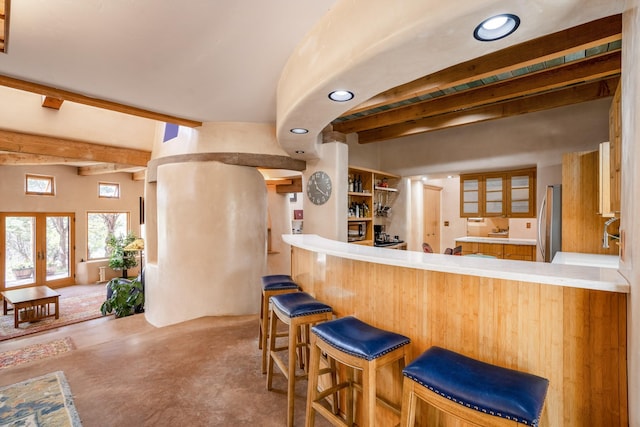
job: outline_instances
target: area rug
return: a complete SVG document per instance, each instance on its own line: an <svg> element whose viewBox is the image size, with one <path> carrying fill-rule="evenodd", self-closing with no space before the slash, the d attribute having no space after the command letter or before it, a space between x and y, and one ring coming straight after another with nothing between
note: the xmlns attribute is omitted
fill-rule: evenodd
<svg viewBox="0 0 640 427"><path fill-rule="evenodd" d="M0 370L6 368L50 357L70 351L74 349L73 342L69 336L44 343L30 345L26 347L19 349L0 352Z"/></svg>
<svg viewBox="0 0 640 427"><path fill-rule="evenodd" d="M59 319L49 318L34 322L29 322L21 323L18 328L14 328L14 319L13 310L9 311L8 315L0 316L0 341L35 333L96 318L101 317L100 307L106 298L106 291L101 287L97 290L86 294L66 297L61 296L59 300L59 308L60 312Z"/></svg>
<svg viewBox="0 0 640 427"><path fill-rule="evenodd" d="M74 427L82 425L74 404L71 391L63 372L58 371L0 388L0 426L47 426Z"/></svg>

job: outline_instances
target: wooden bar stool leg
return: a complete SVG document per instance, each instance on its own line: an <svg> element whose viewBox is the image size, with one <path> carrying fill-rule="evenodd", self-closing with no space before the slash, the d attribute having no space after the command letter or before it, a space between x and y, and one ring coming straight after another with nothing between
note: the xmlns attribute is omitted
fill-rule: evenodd
<svg viewBox="0 0 640 427"><path fill-rule="evenodd" d="M375 425L376 395L376 371L377 367L375 362L372 364L366 364L362 371L362 384L363 392L362 390L363 400L363 425L370 426Z"/></svg>
<svg viewBox="0 0 640 427"><path fill-rule="evenodd" d="M402 405L401 420L400 427L411 427L415 425L415 415L417 402L417 398L415 394L414 389L415 382L405 377L403 380Z"/></svg>
<svg viewBox="0 0 640 427"><path fill-rule="evenodd" d="M271 390L272 388L273 368L274 360L270 353L275 350L276 346L276 334L278 317L274 315L270 319L269 334L269 338L268 351L269 353L266 370L267 376L267 390Z"/></svg>
<svg viewBox="0 0 640 427"><path fill-rule="evenodd" d="M306 416L305 427L313 427L315 424L315 412L312 408L312 403L316 400L318 393L319 370L320 366L320 348L315 343L316 337L312 334L310 341L311 345L310 352L310 357L308 379L308 393L309 395L306 402Z"/></svg>

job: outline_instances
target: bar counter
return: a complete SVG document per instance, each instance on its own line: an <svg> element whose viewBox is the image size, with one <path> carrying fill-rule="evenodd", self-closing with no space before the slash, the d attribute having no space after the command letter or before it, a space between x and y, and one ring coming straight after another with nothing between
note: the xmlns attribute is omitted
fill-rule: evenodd
<svg viewBox="0 0 640 427"><path fill-rule="evenodd" d="M626 361L626 315L628 285L616 269L455 256L361 246L331 240L312 235L284 235L283 240L291 246L291 274L303 289L333 307L336 317L352 315L375 326L411 337L411 358L415 358L432 345L437 345L489 363L532 373L549 379L550 385L540 426L628 425ZM397 369L382 373L378 386L386 398L399 401L401 390L401 374ZM399 419L392 412L381 406L377 414L379 425L396 425ZM420 406L417 426L436 421L435 411ZM460 425L440 413L441 426Z"/></svg>

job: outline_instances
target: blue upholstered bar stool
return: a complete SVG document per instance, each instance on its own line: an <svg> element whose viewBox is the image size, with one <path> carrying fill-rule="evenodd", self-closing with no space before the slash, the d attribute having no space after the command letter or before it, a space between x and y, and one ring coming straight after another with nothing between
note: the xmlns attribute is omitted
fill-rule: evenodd
<svg viewBox="0 0 640 427"><path fill-rule="evenodd" d="M262 349L262 374L266 373L267 357L268 323L269 317L269 307L270 297L281 294L296 292L299 290L299 286L290 275L277 274L279 275L267 275L262 277L261 308L259 322L259 349Z"/></svg>
<svg viewBox="0 0 640 427"><path fill-rule="evenodd" d="M303 292L294 293L282 294L271 297L271 315L269 331L269 355L267 367L267 389L272 390L272 381L275 363L287 380L288 413L286 422L289 427L293 427L295 388L295 380L306 378L308 365L304 364L305 372L296 375L296 356L299 348L303 350L302 354L307 354L308 341L305 337L309 334L305 330L317 323L332 319L332 307L317 300L307 293ZM284 347L276 347L278 320L288 325L288 345ZM279 354L286 351L288 358L286 362Z"/></svg>
<svg viewBox="0 0 640 427"><path fill-rule="evenodd" d="M361 426L376 426L375 414L376 404L379 399L388 408L400 415L399 405L394 405L379 398L376 391L376 376L378 368L398 361L401 369L405 366L410 339L402 335L374 327L352 316L348 316L319 324L311 328L311 347L306 415L306 427L314 426L316 412L336 426L352 426L354 422L354 392L358 389L362 389L362 419L357 424ZM319 364L322 351L328 358L346 366L347 378L334 387L322 391L318 390L318 380L320 375ZM347 387L345 419L328 410L323 401L328 395ZM356 369L362 371L362 383L357 386L354 382L354 373Z"/></svg>
<svg viewBox="0 0 640 427"><path fill-rule="evenodd" d="M402 415L401 427L413 426L415 422L416 399L419 398L428 404L457 418L479 426L512 426L523 425L538 426L549 383L547 379L534 375L485 363L439 347L432 347L404 368Z"/></svg>

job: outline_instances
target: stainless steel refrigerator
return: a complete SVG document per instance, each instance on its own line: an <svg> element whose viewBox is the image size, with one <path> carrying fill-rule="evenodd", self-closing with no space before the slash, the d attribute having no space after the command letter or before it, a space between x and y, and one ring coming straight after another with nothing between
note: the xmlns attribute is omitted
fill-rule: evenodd
<svg viewBox="0 0 640 427"><path fill-rule="evenodd" d="M538 246L544 262L551 262L556 253L561 250L562 220L562 199L561 184L547 186L538 217Z"/></svg>

